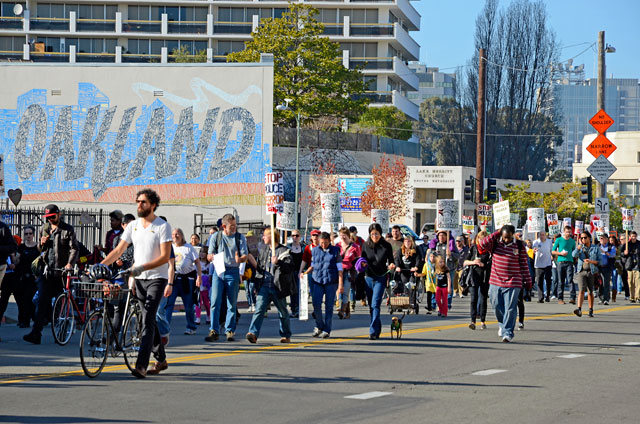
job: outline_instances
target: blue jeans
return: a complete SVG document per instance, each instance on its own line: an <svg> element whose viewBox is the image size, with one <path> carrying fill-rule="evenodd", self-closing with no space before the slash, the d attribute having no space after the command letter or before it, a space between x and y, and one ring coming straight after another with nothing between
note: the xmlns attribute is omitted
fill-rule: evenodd
<svg viewBox="0 0 640 424"><path fill-rule="evenodd" d="M245 280L245 289L247 301L249 307L257 305L256 304L256 294L254 293L255 285L255 284L252 279L248 279L250 280Z"/></svg>
<svg viewBox="0 0 640 424"><path fill-rule="evenodd" d="M162 337L170 335L170 325L166 317L166 306L168 298L163 296L160 302L156 315L157 326L159 331L159 333Z"/></svg>
<svg viewBox="0 0 640 424"><path fill-rule="evenodd" d="M329 333L331 332L333 311L336 298L336 292L338 287L338 283L324 285L319 283L314 283L311 289L313 293L312 298L312 303L314 308L316 327L321 331ZM323 298L324 298L325 313L323 318L322 308Z"/></svg>
<svg viewBox="0 0 640 424"><path fill-rule="evenodd" d="M295 288L292 295L290 297L290 302L291 312L294 314L299 314L300 295L299 291L300 287L299 275L296 271L296 273L294 273L295 287Z"/></svg>
<svg viewBox="0 0 640 424"><path fill-rule="evenodd" d="M449 312L452 308L453 290L450 290L448 294L447 302L448 306L448 307ZM455 269L450 271L450 276L452 284L453 287L453 284L455 276Z"/></svg>
<svg viewBox="0 0 640 424"><path fill-rule="evenodd" d="M290 321L287 309L286 298L278 298L278 294L274 287L273 289L264 285L259 290L256 300L256 309L251 321L249 329L249 332L254 334L258 338L260 331L264 319L264 315L272 300L279 313L280 323L279 331L280 336L288 338L291 337Z"/></svg>
<svg viewBox="0 0 640 424"><path fill-rule="evenodd" d="M366 286L366 293L370 308L370 313L371 319L369 333L370 335L379 336L382 330L380 315L380 309L383 295L387 285L387 276L379 277L373 277L365 276Z"/></svg>
<svg viewBox="0 0 640 424"><path fill-rule="evenodd" d="M489 292L489 297L503 336L514 337L514 329L517 316L517 308L518 300L521 289L519 288L505 288L494 285L490 285Z"/></svg>
<svg viewBox="0 0 640 424"><path fill-rule="evenodd" d="M187 325L187 329L197 330L195 322L195 312L193 302L193 286L196 282L192 279L182 275L176 275L172 292L166 301L165 312L166 320L170 326L173 312L177 297L180 296L182 300L184 307Z"/></svg>
<svg viewBox="0 0 640 424"><path fill-rule="evenodd" d="M349 277L349 273L345 272L343 275L343 293L340 297L341 305L349 304L349 300L351 288L352 285L355 285L355 283L352 284Z"/></svg>
<svg viewBox="0 0 640 424"><path fill-rule="evenodd" d="M576 285L573 281L574 271L573 261L559 261L557 267L558 265L558 299L563 301L564 293L564 288L566 283L570 288L570 296L571 300L576 300Z"/></svg>
<svg viewBox="0 0 640 424"><path fill-rule="evenodd" d="M552 267L552 279L550 296L556 296L557 298L558 288L558 279L559 279L558 275L558 271L557 267Z"/></svg>
<svg viewBox="0 0 640 424"><path fill-rule="evenodd" d="M227 311L225 323L225 332L236 332L236 325L237 301L240 278L238 268L227 268L224 273L220 276L215 272L212 276L211 299L211 320L210 329L217 333L219 328L220 313L223 297L226 297L227 307ZM226 291L226 296L223 295Z"/></svg>

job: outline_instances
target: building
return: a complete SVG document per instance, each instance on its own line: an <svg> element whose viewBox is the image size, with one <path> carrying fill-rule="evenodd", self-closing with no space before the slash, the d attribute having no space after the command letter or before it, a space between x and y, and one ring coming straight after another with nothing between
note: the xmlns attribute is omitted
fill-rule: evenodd
<svg viewBox="0 0 640 424"><path fill-rule="evenodd" d="M616 132L607 132L606 137L616 146L616 150L607 159L618 169L609 178L607 185L607 191L613 193L617 192L626 202L629 207L640 205L640 131L620 131ZM598 134L593 133L584 136L581 145L581 159L573 164L573 178L583 178L590 175L587 169L595 159L587 150L587 148Z"/></svg>
<svg viewBox="0 0 640 424"><path fill-rule="evenodd" d="M417 75L419 82L419 87L417 91L408 92L408 98L419 107L422 102L427 99L433 97L456 97L456 73L445 73L439 72L439 68L435 67L428 67L424 64L417 62L411 62L408 67Z"/></svg>
<svg viewBox="0 0 640 424"><path fill-rule="evenodd" d="M575 154L580 152L583 138L594 131L588 121L597 113L597 79L584 79L583 64L575 67L567 63L562 73L556 72L552 87L553 99L557 111L561 118L560 125L563 135L561 144L556 146L556 158L558 162L558 169L566 170L570 176L574 162L580 162ZM638 79L617 79L611 78L606 80L605 95L605 109L615 122L609 131L640 131L640 85Z"/></svg>
<svg viewBox="0 0 640 424"><path fill-rule="evenodd" d="M171 53L178 48L183 48L192 54L206 50L208 62L225 62L227 54L242 50L252 31L260 25L261 19L281 16L288 6L285 0L259 1L246 0L130 1L85 0L81 2L60 0L46 1L29 0L17 8L14 2L0 1L0 59L59 62L166 63L174 60ZM418 89L418 78L407 66L408 61L418 60L420 47L409 33L420 29L420 15L409 0L365 1L307 1L319 10L318 19L325 24L325 34L342 45L344 65L350 67L363 66L372 106L393 105L413 119L418 119L418 107L407 99L407 92Z"/></svg>

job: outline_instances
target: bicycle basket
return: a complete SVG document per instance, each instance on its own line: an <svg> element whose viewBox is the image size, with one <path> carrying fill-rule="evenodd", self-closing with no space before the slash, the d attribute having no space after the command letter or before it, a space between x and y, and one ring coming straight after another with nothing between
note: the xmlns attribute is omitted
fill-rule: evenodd
<svg viewBox="0 0 640 424"><path fill-rule="evenodd" d="M109 300L122 300L129 289L123 288L119 285L108 280L97 280L99 281L83 282L76 282L75 287L76 297L83 298Z"/></svg>

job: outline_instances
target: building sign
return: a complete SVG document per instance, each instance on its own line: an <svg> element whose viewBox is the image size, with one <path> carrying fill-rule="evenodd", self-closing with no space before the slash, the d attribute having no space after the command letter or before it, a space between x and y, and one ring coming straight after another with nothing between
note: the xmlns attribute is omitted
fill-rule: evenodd
<svg viewBox="0 0 640 424"><path fill-rule="evenodd" d="M411 176L411 180L413 184L426 185L453 184L457 183L454 177L454 169L450 169L434 167L418 167L412 169Z"/></svg>
<svg viewBox="0 0 640 424"><path fill-rule="evenodd" d="M343 212L362 212L361 203L361 196L363 192L371 182L372 178L366 177L368 178L340 178L338 182L341 196L340 201L340 207Z"/></svg>

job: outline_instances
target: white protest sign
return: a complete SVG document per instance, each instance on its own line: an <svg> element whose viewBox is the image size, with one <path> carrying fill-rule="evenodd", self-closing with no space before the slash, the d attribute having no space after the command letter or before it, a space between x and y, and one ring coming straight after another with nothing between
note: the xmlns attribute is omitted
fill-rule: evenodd
<svg viewBox="0 0 640 424"><path fill-rule="evenodd" d="M300 279L299 298L299 320L304 321L308 320L308 306L309 294L308 275L304 273Z"/></svg>
<svg viewBox="0 0 640 424"><path fill-rule="evenodd" d="M389 223L389 211L384 209L371 209L371 223L378 223L382 228L383 235L388 233L390 224Z"/></svg>
<svg viewBox="0 0 640 424"><path fill-rule="evenodd" d="M554 236L558 234L560 234L560 224L558 220L558 216L557 213L553 213L555 214L547 214L547 216L548 232L550 236Z"/></svg>
<svg viewBox="0 0 640 424"><path fill-rule="evenodd" d="M575 223L574 231L574 235L578 235L583 231L584 227L584 221L580 221L576 220Z"/></svg>
<svg viewBox="0 0 640 424"><path fill-rule="evenodd" d="M321 193L321 200L322 222L328 224L340 224L342 221L340 203L340 193Z"/></svg>
<svg viewBox="0 0 640 424"><path fill-rule="evenodd" d="M493 205L493 209L495 224L496 228L500 228L504 225L508 225L511 223L511 219L509 205L509 201L507 200L502 202L498 202Z"/></svg>
<svg viewBox="0 0 640 424"><path fill-rule="evenodd" d="M437 202L437 215L436 230L456 231L460 228L459 221L459 201L452 199L439 199Z"/></svg>
<svg viewBox="0 0 640 424"><path fill-rule="evenodd" d="M527 208L527 219L528 229L530 233L541 232L545 230L544 208Z"/></svg>
<svg viewBox="0 0 640 424"><path fill-rule="evenodd" d="M562 228L567 227L572 227L572 219L570 218L565 218L567 217L563 218Z"/></svg>
<svg viewBox="0 0 640 424"><path fill-rule="evenodd" d="M622 224L623 230L627 231L631 231L633 230L634 218L634 211L635 210L631 209L621 208L622 214Z"/></svg>
<svg viewBox="0 0 640 424"><path fill-rule="evenodd" d="M283 212L277 215L276 225L277 229L287 231L291 231L296 230L296 202L286 202L285 200L283 207Z"/></svg>
<svg viewBox="0 0 640 424"><path fill-rule="evenodd" d="M492 206L484 204L479 204L477 208L478 221L478 225L487 227L491 226L492 222Z"/></svg>
<svg viewBox="0 0 640 424"><path fill-rule="evenodd" d="M464 216L463 215L462 220L463 233L468 235L473 234L475 229L474 220L473 216Z"/></svg>
<svg viewBox="0 0 640 424"><path fill-rule="evenodd" d="M284 196L284 177L282 172L273 172L265 174L265 191L266 213L271 215L283 212Z"/></svg>

